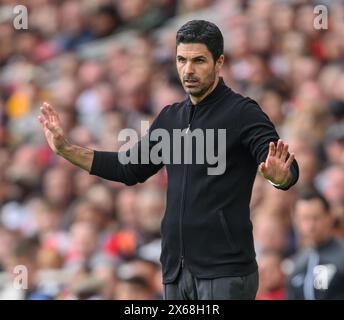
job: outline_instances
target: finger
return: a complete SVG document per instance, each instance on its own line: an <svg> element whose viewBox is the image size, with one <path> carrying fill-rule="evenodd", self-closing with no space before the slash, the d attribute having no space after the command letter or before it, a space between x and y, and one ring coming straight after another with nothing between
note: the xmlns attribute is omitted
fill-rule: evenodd
<svg viewBox="0 0 344 320"><path fill-rule="evenodd" d="M53 120L58 121L59 121L59 117L58 114L54 108L49 104L48 103L47 107L53 119Z"/></svg>
<svg viewBox="0 0 344 320"><path fill-rule="evenodd" d="M291 153L290 156L285 164L285 166L288 170L289 169L295 157L294 153Z"/></svg>
<svg viewBox="0 0 344 320"><path fill-rule="evenodd" d="M49 121L46 120L42 117L39 119L42 126L44 130L48 130L50 131L50 128L49 130L48 126Z"/></svg>
<svg viewBox="0 0 344 320"><path fill-rule="evenodd" d="M47 111L49 118L50 122L54 121L54 113L52 108L50 104L49 103L45 103L45 107Z"/></svg>
<svg viewBox="0 0 344 320"><path fill-rule="evenodd" d="M277 145L276 157L279 158L280 158L282 153L283 147L284 145L283 140L279 139Z"/></svg>
<svg viewBox="0 0 344 320"><path fill-rule="evenodd" d="M43 116L38 116L38 119L43 128L44 130L45 128L44 123Z"/></svg>
<svg viewBox="0 0 344 320"><path fill-rule="evenodd" d="M281 158L282 161L285 162L288 152L288 144L285 144L282 151Z"/></svg>
<svg viewBox="0 0 344 320"><path fill-rule="evenodd" d="M43 116L38 116L38 119L41 124L44 125L44 121Z"/></svg>
<svg viewBox="0 0 344 320"><path fill-rule="evenodd" d="M270 142L269 145L269 150L268 157L273 156L274 156L276 151L274 142Z"/></svg>
<svg viewBox="0 0 344 320"><path fill-rule="evenodd" d="M42 113L47 121L49 121L50 124L53 120L53 117L50 110L48 106L49 106L49 104L45 102L41 108Z"/></svg>
<svg viewBox="0 0 344 320"><path fill-rule="evenodd" d="M55 137L57 133L56 127L50 122L46 120L44 121L44 125Z"/></svg>
<svg viewBox="0 0 344 320"><path fill-rule="evenodd" d="M49 104L46 102L44 102L41 108L41 110L47 120L51 122L52 120L52 113L50 107L49 109Z"/></svg>
<svg viewBox="0 0 344 320"><path fill-rule="evenodd" d="M46 106L47 109L51 115L55 115L56 112L55 111L51 105L47 103Z"/></svg>
<svg viewBox="0 0 344 320"><path fill-rule="evenodd" d="M49 116L46 106L43 104L44 105L40 107L40 110L42 114L43 115L45 120L49 120Z"/></svg>

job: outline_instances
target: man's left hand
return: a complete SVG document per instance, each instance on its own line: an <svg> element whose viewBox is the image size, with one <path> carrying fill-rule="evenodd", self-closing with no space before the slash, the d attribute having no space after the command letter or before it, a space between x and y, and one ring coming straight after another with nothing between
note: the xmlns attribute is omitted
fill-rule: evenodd
<svg viewBox="0 0 344 320"><path fill-rule="evenodd" d="M287 185L290 181L292 177L290 171L290 167L294 159L295 155L291 153L287 161L288 149L288 144L284 144L283 140L279 139L276 148L274 143L270 141L269 148L269 152L265 162L262 162L259 166L259 171L263 176L265 178L269 180L273 183L282 186Z"/></svg>

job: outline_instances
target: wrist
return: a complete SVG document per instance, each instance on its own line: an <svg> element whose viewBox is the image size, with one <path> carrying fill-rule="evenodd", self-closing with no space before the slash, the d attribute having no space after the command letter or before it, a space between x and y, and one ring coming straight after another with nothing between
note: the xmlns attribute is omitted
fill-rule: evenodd
<svg viewBox="0 0 344 320"><path fill-rule="evenodd" d="M72 146L66 139L63 144L58 148L56 150L56 154L63 157L67 155L68 155L68 153L72 150Z"/></svg>
<svg viewBox="0 0 344 320"><path fill-rule="evenodd" d="M285 187L289 185L292 179L292 175L290 171L290 169L288 173L288 174L285 180L279 183L274 182L270 180L268 180L273 186L278 187Z"/></svg>

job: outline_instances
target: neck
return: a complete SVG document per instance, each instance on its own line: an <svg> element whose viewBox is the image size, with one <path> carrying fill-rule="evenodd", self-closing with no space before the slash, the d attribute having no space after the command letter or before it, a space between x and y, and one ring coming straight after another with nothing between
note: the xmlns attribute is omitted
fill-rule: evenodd
<svg viewBox="0 0 344 320"><path fill-rule="evenodd" d="M210 86L208 90L201 96L197 97L190 95L189 96L191 101L194 105L199 103L200 102L213 91L216 87L219 81L219 76L217 76L212 86Z"/></svg>

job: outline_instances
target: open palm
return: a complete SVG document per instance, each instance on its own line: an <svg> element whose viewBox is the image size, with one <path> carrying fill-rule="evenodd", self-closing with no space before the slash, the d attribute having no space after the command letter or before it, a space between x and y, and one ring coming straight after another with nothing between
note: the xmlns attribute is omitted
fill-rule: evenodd
<svg viewBox="0 0 344 320"><path fill-rule="evenodd" d="M290 178L290 167L294 159L294 154L292 153L287 160L288 152L288 144L284 144L284 142L279 138L276 149L274 142L270 142L269 147L269 152L266 160L259 165L259 170L262 175L267 179L276 184L285 184Z"/></svg>
<svg viewBox="0 0 344 320"><path fill-rule="evenodd" d="M38 118L43 127L46 138L49 145L52 150L56 153L66 144L66 140L61 124L59 117L57 113L52 106L47 103L43 103L42 107L40 109L42 114Z"/></svg>

